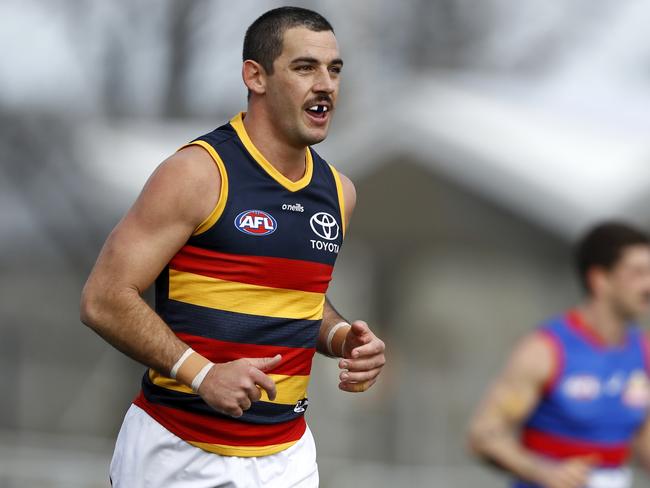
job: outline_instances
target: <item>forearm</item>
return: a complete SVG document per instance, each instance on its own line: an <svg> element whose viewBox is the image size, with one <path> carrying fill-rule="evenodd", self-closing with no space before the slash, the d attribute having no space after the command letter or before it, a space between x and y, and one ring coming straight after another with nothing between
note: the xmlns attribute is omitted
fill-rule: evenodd
<svg viewBox="0 0 650 488"><path fill-rule="evenodd" d="M481 426L470 432L470 447L478 456L504 470L524 480L535 481L539 479L540 472L543 468L543 463L536 455L523 447L511 430L504 427L485 427Z"/></svg>
<svg viewBox="0 0 650 488"><path fill-rule="evenodd" d="M317 341L317 352L331 357L332 355L328 349L328 338L333 328L342 322L349 323L333 306L326 296L324 306L323 317ZM331 346L334 357L340 357L342 349L343 342L346 335L349 330L349 325L338 329L331 338Z"/></svg>
<svg viewBox="0 0 650 488"><path fill-rule="evenodd" d="M147 304L135 289L129 288L116 290L109 286L104 288L102 292L87 286L82 294L81 320L114 347L133 359L164 374L168 374L173 365L188 347L171 330L167 325Z"/></svg>

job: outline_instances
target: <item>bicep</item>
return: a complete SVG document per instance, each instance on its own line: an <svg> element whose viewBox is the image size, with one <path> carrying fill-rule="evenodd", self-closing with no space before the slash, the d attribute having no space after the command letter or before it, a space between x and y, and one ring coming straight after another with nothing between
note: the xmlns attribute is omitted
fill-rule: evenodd
<svg viewBox="0 0 650 488"><path fill-rule="evenodd" d="M544 386L548 381L553 373L556 359L552 348L545 339L537 334L528 337L515 347L504 369L489 388L475 416L475 422L495 422L512 427L519 425L527 418L538 403L542 394Z"/></svg>
<svg viewBox="0 0 650 488"><path fill-rule="evenodd" d="M182 222L161 221L159 226L154 225L160 220L149 217L144 217L133 207L111 233L108 238L94 268L92 275L103 282L118 286L124 286L134 288L141 292L148 288L156 277L190 235L193 227Z"/></svg>
<svg viewBox="0 0 650 488"><path fill-rule="evenodd" d="M218 198L219 178L217 169L195 159L206 157L196 151L204 151L198 148L191 151L186 151L182 157L172 157L160 166L149 179L135 203L110 234L102 250L89 280L98 282L105 286L134 288L139 292L144 291L192 234L195 229L210 212Z"/></svg>

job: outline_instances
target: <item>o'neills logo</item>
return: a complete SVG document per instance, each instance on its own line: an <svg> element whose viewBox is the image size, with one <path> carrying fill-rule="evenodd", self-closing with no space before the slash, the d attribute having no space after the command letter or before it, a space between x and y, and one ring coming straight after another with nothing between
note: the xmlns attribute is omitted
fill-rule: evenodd
<svg viewBox="0 0 650 488"><path fill-rule="evenodd" d="M274 232L277 228L277 222L269 213L259 210L247 210L240 213L235 219L234 224L237 229L242 232L250 235L261 236L268 235Z"/></svg>

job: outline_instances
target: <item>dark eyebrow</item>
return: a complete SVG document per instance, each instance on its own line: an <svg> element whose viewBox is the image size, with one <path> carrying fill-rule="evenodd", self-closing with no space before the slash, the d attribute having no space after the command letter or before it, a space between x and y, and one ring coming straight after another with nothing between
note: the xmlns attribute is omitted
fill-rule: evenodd
<svg viewBox="0 0 650 488"><path fill-rule="evenodd" d="M315 58L309 57L299 57L299 58L292 59L291 64L303 63L314 64L319 64L320 61ZM343 61L341 58L337 58L328 63L331 65L336 65L343 66Z"/></svg>

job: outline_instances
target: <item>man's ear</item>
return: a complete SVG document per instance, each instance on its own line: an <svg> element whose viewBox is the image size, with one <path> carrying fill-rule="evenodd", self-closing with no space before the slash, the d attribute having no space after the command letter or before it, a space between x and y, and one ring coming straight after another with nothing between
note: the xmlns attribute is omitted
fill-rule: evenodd
<svg viewBox="0 0 650 488"><path fill-rule="evenodd" d="M598 266L593 266L586 272L586 280L592 295L599 295L606 289L608 280L608 271L602 267Z"/></svg>
<svg viewBox="0 0 650 488"><path fill-rule="evenodd" d="M266 82L267 74L263 67L255 61L251 60L245 60L242 67L242 77L246 86L250 92L260 95L264 94L266 90Z"/></svg>

